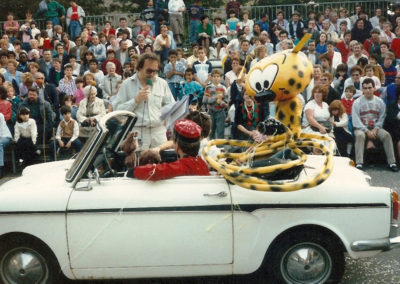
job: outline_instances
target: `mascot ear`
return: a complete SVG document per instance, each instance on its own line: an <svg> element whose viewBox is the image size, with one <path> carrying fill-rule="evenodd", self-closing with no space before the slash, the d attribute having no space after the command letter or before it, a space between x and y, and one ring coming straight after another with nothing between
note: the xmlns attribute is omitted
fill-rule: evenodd
<svg viewBox="0 0 400 284"><path fill-rule="evenodd" d="M121 144L121 147L122 151L128 155L136 150L136 133L132 132L130 132L125 139Z"/></svg>

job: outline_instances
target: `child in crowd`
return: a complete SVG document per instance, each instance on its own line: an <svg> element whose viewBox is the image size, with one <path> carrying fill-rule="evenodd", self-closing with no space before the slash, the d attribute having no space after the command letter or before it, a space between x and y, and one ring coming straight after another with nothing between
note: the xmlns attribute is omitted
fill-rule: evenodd
<svg viewBox="0 0 400 284"><path fill-rule="evenodd" d="M384 85L385 83L385 76L384 72L382 68L379 64L378 62L379 58L379 55L374 53L371 53L369 59L369 64L373 65L375 68L374 75L380 79L381 85Z"/></svg>
<svg viewBox="0 0 400 284"><path fill-rule="evenodd" d="M193 80L194 78L194 70L191 68L189 68L185 70L185 81L183 89L183 95L189 95L189 103L192 104L192 102L195 102L196 108L199 110L201 108L201 104L203 97L204 88L197 82Z"/></svg>
<svg viewBox="0 0 400 284"><path fill-rule="evenodd" d="M54 33L53 28L53 22L51 21L47 21L46 24L46 31L49 38L53 38Z"/></svg>
<svg viewBox="0 0 400 284"><path fill-rule="evenodd" d="M63 77L64 79L64 74L62 69L61 66L62 63L60 59L58 58L53 58L52 61L52 66L49 71L49 75L48 82L58 87L59 83L59 82Z"/></svg>
<svg viewBox="0 0 400 284"><path fill-rule="evenodd" d="M75 82L77 89L74 93L73 96L74 97L76 106L79 107L79 103L85 98L84 91L84 81L82 77L77 77L75 80Z"/></svg>
<svg viewBox="0 0 400 284"><path fill-rule="evenodd" d="M123 73L126 73L130 75L131 77L134 74L132 68L132 61L130 62L125 62L123 66Z"/></svg>
<svg viewBox="0 0 400 284"><path fill-rule="evenodd" d="M333 83L335 89L341 94L343 93L344 89L344 84L347 78L348 78L347 71L347 65L344 63L337 65L337 67L336 72Z"/></svg>
<svg viewBox="0 0 400 284"><path fill-rule="evenodd" d="M370 78L375 82L375 86L376 90L380 90L378 89L381 88L381 83L379 79L379 78L374 75L375 73L375 68L372 64L368 64L364 67L364 71L365 77L364 75L361 79L361 85L365 78Z"/></svg>
<svg viewBox="0 0 400 284"><path fill-rule="evenodd" d="M79 138L79 127L78 122L71 118L71 107L67 105L61 106L61 113L64 119L59 123L55 137L57 142L55 146L57 150L59 147L68 149L72 147L78 152L82 149L82 144Z"/></svg>
<svg viewBox="0 0 400 284"><path fill-rule="evenodd" d="M177 62L181 62L185 67L186 70L187 67L187 61L183 56L183 50L180 48L178 48L176 49L177 53Z"/></svg>
<svg viewBox="0 0 400 284"><path fill-rule="evenodd" d="M395 58L393 53L389 51L382 55L383 61L382 69L383 69L385 76L385 86L387 86L392 83L394 83L394 80L397 73L397 69L392 65L393 61Z"/></svg>
<svg viewBox="0 0 400 284"><path fill-rule="evenodd" d="M205 88L210 81L210 74L212 70L212 66L211 62L207 60L205 48L199 46L198 51L198 60L193 63L192 67L194 71L195 76L195 80L201 85Z"/></svg>
<svg viewBox="0 0 400 284"><path fill-rule="evenodd" d="M226 117L225 110L228 105L229 99L225 86L220 83L222 75L221 71L215 68L211 73L212 82L205 88L203 100L203 104L207 104L208 112L210 114L212 122L212 127L210 137L212 139L224 139L225 121Z"/></svg>
<svg viewBox="0 0 400 284"><path fill-rule="evenodd" d="M345 156L349 157L351 153L353 138L348 128L348 124L349 120L342 102L338 100L333 100L329 106L330 116L330 122L333 127L333 133L335 137L335 140L340 156Z"/></svg>
<svg viewBox="0 0 400 284"><path fill-rule="evenodd" d="M15 91L12 85L13 84L9 82L5 82L4 85L7 91L7 99L12 105L12 116L10 121L11 125L9 123L8 125L12 134L14 134L14 125L16 122L19 107L21 103L21 101L20 97L16 96L15 95Z"/></svg>
<svg viewBox="0 0 400 284"><path fill-rule="evenodd" d="M69 106L71 109L71 117L74 119L76 119L76 114L78 109L76 105L74 103L74 97L71 95L64 95L62 99L61 107L64 106ZM64 119L63 118L62 114L60 112L60 120Z"/></svg>
<svg viewBox="0 0 400 284"><path fill-rule="evenodd" d="M14 139L16 143L16 148L17 158L19 162L27 166L33 164L35 156L37 135L37 126L35 120L30 118L30 109L23 107L19 111L17 121L15 125L15 130Z"/></svg>
<svg viewBox="0 0 400 284"><path fill-rule="evenodd" d="M346 113L348 116L348 127L349 131L353 134L352 115L352 106L354 102L354 95L355 95L357 90L356 89L353 85L349 85L351 86L347 86L345 90L345 97L341 98L341 101L345 109Z"/></svg>
<svg viewBox="0 0 400 284"><path fill-rule="evenodd" d="M164 74L168 83L170 89L176 101L182 99L182 88L181 81L183 81L184 77L185 68L183 64L182 63L177 61L177 51L173 49L169 50L168 55L169 63L166 64L164 68Z"/></svg>
<svg viewBox="0 0 400 284"><path fill-rule="evenodd" d="M228 41L237 37L238 26L240 21L238 20L240 19L236 18L236 14L234 10L230 10L229 13L229 20L228 18L226 22L228 33Z"/></svg>

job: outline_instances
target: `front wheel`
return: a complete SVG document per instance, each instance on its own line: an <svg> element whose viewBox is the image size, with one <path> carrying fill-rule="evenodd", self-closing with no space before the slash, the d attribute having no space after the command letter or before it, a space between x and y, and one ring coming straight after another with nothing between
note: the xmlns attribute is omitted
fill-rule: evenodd
<svg viewBox="0 0 400 284"><path fill-rule="evenodd" d="M311 232L302 232L293 234L284 237L275 242L267 257L265 264L268 279L273 283L309 284L324 283L338 283L343 275L344 269L344 254L339 244L332 237Z"/></svg>
<svg viewBox="0 0 400 284"><path fill-rule="evenodd" d="M1 283L8 284L26 284L30 283L45 284L56 283L56 274L58 274L56 260L51 255L46 247L38 242L34 241L22 240L13 240L5 246L0 249L0 277Z"/></svg>

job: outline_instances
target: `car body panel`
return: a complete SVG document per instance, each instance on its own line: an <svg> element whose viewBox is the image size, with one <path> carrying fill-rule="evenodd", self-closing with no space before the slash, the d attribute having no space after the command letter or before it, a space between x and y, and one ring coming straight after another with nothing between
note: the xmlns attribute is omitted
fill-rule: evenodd
<svg viewBox="0 0 400 284"><path fill-rule="evenodd" d="M158 182L143 181L130 178L116 178L102 179L101 184L94 184L92 191L76 191L72 194L68 205L67 222L68 238L72 269L138 267L188 266L233 264L233 244L231 202L228 185L224 178L216 177L180 177ZM208 196L203 195L217 193L222 191L226 193L226 197Z"/></svg>

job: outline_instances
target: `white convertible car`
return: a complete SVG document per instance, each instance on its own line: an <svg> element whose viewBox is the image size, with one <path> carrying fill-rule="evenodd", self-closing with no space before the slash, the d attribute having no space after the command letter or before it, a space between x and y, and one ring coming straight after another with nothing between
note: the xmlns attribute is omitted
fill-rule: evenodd
<svg viewBox="0 0 400 284"><path fill-rule="evenodd" d="M324 183L313 188L287 193L251 191L229 183L219 175L178 177L157 182L148 182L126 177L119 145L136 121L134 114L126 111L117 111L106 115L75 159L31 166L25 169L22 176L2 185L0 191L0 278L2 283L59 283L57 278L82 279L107 279L175 277L261 273L267 283L311 283L338 282L343 274L345 253L354 258L367 257L392 248L399 243L397 222L399 209L397 194L388 188L371 187L368 176L351 166L348 158L335 158L335 170ZM323 156L309 156L307 163L299 178L312 174L324 160ZM115 162L109 163L111 157Z"/></svg>

